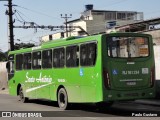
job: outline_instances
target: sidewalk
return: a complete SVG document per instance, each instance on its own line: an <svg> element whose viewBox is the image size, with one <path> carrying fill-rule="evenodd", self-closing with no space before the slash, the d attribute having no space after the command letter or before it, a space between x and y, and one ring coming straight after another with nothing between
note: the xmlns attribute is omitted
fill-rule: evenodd
<svg viewBox="0 0 160 120"><path fill-rule="evenodd" d="M135 100L136 103L142 104L146 104L151 105L160 106L160 99L142 99L138 100Z"/></svg>
<svg viewBox="0 0 160 120"><path fill-rule="evenodd" d="M9 93L8 89L4 89L6 90L0 90L0 94L9 94Z"/></svg>

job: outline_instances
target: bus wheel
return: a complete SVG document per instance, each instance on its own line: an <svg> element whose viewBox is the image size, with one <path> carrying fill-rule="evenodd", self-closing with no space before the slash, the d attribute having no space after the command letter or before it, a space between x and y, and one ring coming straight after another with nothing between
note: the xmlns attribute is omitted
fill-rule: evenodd
<svg viewBox="0 0 160 120"><path fill-rule="evenodd" d="M68 107L68 98L66 90L63 88L61 88L58 92L58 104L60 109L66 110Z"/></svg>
<svg viewBox="0 0 160 120"><path fill-rule="evenodd" d="M28 101L28 98L26 97L24 97L24 95L22 87L20 87L19 92L20 101L24 103Z"/></svg>

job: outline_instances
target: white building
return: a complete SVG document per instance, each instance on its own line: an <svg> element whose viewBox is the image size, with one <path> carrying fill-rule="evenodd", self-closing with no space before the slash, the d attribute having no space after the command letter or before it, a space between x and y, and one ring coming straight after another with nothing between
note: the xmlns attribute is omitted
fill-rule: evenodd
<svg viewBox="0 0 160 120"><path fill-rule="evenodd" d="M87 31L90 34L95 34L105 32L109 29L114 27L115 26L119 26L143 20L143 14L142 12L130 11L118 11L100 10L95 10L93 9L93 5L86 5L86 7L85 11L81 13L81 17L77 19L70 21L66 22L68 23L68 26L79 26L83 29L76 28L72 29L68 29L68 36L85 36L86 34L83 30ZM63 33L56 33L52 35L53 39L62 38L62 37L66 37L66 33L62 34Z"/></svg>

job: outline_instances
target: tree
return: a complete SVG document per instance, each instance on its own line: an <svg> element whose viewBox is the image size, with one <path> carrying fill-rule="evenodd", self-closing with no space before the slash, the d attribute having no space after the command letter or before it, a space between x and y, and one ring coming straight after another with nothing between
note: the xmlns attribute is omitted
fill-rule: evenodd
<svg viewBox="0 0 160 120"><path fill-rule="evenodd" d="M5 61L7 61L7 54L0 51L0 62Z"/></svg>
<svg viewBox="0 0 160 120"><path fill-rule="evenodd" d="M18 50L22 48L27 48L34 47L36 45L32 43L18 43L20 44L16 43L14 47L16 51L17 50Z"/></svg>
<svg viewBox="0 0 160 120"><path fill-rule="evenodd" d="M19 43L21 44L16 43L14 47L16 51L17 50L18 50L22 48L28 48L36 46L32 43ZM2 52L0 49L0 62L5 61L7 61L8 56L8 52L10 51Z"/></svg>

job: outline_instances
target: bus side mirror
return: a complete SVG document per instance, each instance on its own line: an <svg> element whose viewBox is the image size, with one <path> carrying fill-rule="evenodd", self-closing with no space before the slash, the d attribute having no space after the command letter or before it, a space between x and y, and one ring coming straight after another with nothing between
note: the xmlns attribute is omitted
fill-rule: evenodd
<svg viewBox="0 0 160 120"><path fill-rule="evenodd" d="M9 73L10 65L10 63L9 60L6 64L6 68L8 73Z"/></svg>

